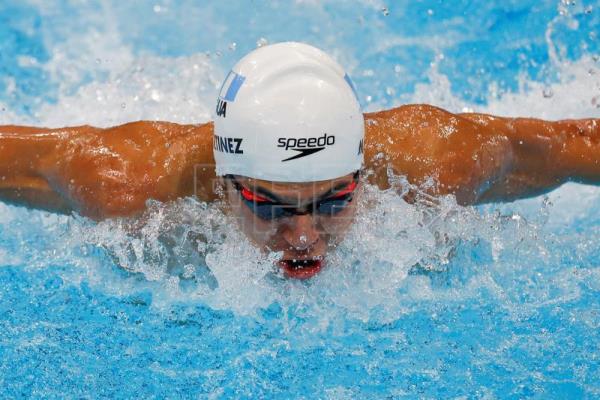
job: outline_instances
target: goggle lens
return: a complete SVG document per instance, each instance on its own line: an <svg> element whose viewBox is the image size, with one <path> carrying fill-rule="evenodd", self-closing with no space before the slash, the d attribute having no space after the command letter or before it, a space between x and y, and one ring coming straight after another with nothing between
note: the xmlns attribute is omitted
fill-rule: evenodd
<svg viewBox="0 0 600 400"><path fill-rule="evenodd" d="M283 204L275 203L266 198L259 195L240 185L233 176L226 176L231 180L235 187L239 192L244 203L260 218L266 220L270 220L316 212L321 215L328 216L332 216L344 210L352 200L353 194L357 186L358 180L358 172L357 172L352 183L345 188L336 193L331 197L321 200L315 204L311 204L301 209L296 207Z"/></svg>

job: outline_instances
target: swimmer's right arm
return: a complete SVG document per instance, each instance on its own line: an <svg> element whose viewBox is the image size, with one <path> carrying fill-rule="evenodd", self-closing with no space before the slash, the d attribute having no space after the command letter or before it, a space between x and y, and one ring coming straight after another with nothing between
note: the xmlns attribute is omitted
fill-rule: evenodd
<svg viewBox="0 0 600 400"><path fill-rule="evenodd" d="M194 125L183 125L161 122L140 121L105 129L88 126L54 129L11 126L0 126L0 200L13 204L66 213L73 211L95 219L134 215L144 211L148 199L167 201L196 194L203 200L210 200L214 197L210 184L198 189L197 182L203 183L212 182L214 177L212 151L212 124Z"/></svg>
<svg viewBox="0 0 600 400"><path fill-rule="evenodd" d="M82 127L62 129L48 129L10 125L12 126L0 126L0 200L13 204L27 206L56 212L65 213L71 211L72 207L64 197L52 188L43 173L43 165L49 157L53 155L61 142L68 139L71 135L90 129L87 127Z"/></svg>

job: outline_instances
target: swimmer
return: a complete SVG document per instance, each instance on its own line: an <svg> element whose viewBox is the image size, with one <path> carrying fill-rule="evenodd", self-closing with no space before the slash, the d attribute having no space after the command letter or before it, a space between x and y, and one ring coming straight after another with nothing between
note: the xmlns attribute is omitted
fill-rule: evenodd
<svg viewBox="0 0 600 400"><path fill-rule="evenodd" d="M283 252L279 265L288 277L311 278L323 268L327 250L341 241L353 220L362 177L382 189L389 187L388 169L435 196L453 194L461 205L513 200L545 193L568 181L592 184L600 184L600 119L549 121L527 118L507 118L475 113L454 114L430 105L408 105L384 111L362 114L351 80L338 64L319 49L300 43L282 43L258 48L239 61L225 79L217 101L215 122L196 125L141 121L104 129L88 126L55 129L15 126L0 126L0 199L9 203L65 213L76 212L94 219L133 216L144 211L148 199L166 202L195 194L203 202L218 199L219 186L230 211L252 243L263 250Z"/></svg>

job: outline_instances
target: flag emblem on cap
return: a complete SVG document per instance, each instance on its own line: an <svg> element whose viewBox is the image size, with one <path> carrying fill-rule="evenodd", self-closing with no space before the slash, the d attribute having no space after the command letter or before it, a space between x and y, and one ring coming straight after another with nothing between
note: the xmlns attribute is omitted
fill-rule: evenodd
<svg viewBox="0 0 600 400"><path fill-rule="evenodd" d="M219 96L223 101L233 102L239 90L244 82L246 78L243 76L238 74L233 71L230 71L221 88Z"/></svg>

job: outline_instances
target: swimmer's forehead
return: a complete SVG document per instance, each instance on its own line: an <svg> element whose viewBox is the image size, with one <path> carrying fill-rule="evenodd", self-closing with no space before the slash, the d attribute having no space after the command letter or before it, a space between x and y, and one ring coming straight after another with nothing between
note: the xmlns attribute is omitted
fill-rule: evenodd
<svg viewBox="0 0 600 400"><path fill-rule="evenodd" d="M260 194L267 195L273 195L280 199L309 199L322 196L328 194L329 192L342 189L353 182L354 176L354 172L342 177L330 180L310 182L276 182L238 176L237 178L240 184Z"/></svg>

